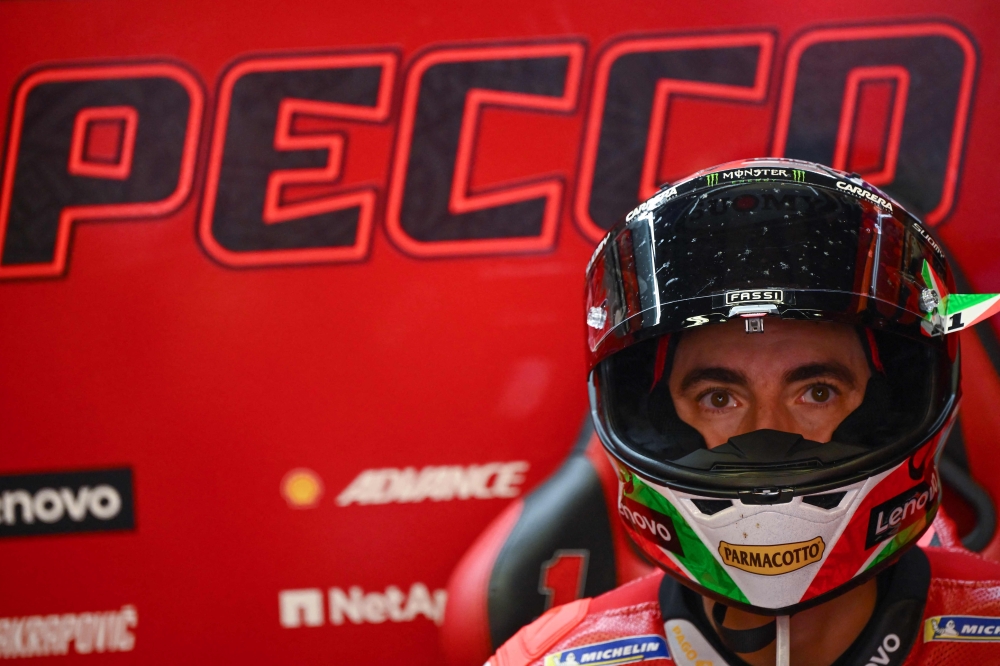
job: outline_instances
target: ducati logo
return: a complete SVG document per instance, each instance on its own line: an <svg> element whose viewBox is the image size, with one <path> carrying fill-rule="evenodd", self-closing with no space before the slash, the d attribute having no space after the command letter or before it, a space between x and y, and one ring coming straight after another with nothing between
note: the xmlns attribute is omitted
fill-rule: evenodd
<svg viewBox="0 0 1000 666"><path fill-rule="evenodd" d="M725 564L755 574L772 576L788 573L802 568L810 564L821 560L825 549L825 544L821 536L809 541L785 544L761 546L731 544L721 541L718 550Z"/></svg>

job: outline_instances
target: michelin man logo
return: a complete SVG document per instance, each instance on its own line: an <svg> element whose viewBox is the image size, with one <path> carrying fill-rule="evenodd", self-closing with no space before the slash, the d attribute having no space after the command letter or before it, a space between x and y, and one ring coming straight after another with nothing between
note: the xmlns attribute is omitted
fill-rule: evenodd
<svg viewBox="0 0 1000 666"><path fill-rule="evenodd" d="M1000 642L1000 618L996 617L970 616L936 616L926 619L924 630L924 642L938 641L943 642Z"/></svg>

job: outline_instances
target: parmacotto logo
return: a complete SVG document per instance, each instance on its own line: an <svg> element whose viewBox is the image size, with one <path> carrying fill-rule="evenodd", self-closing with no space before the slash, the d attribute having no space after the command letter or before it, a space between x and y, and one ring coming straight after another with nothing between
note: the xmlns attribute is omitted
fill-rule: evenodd
<svg viewBox="0 0 1000 666"><path fill-rule="evenodd" d="M719 552L725 564L751 573L770 576L788 573L821 560L825 549L825 544L821 536L808 541L795 543L763 546L735 545L720 541Z"/></svg>

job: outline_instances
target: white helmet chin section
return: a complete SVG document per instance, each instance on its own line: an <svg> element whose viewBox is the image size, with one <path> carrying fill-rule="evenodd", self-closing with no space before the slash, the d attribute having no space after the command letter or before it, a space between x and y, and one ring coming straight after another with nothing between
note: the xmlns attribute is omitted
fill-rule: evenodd
<svg viewBox="0 0 1000 666"><path fill-rule="evenodd" d="M800 602L865 497L891 470L869 479L806 498L796 496L789 503L756 505L732 501L727 508L717 508L729 501L688 494L648 482L674 506L753 606L768 609L782 609Z"/></svg>

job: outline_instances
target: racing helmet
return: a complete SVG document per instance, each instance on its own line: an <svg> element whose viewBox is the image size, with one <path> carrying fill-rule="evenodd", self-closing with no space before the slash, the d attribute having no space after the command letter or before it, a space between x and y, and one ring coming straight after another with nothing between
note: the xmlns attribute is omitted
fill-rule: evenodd
<svg viewBox="0 0 1000 666"><path fill-rule="evenodd" d="M619 474L619 512L628 533L650 559L689 587L724 604L762 614L788 615L847 591L896 561L929 527L942 497L937 464L960 401L958 339L952 334L1000 310L1000 295L957 294L943 249L920 222L892 198L857 177L817 164L789 159L767 158L733 162L705 170L661 190L629 213L601 241L587 267L586 320L590 403L595 427ZM860 405L846 416L827 441L812 441L796 433L767 428L744 433L710 448L702 434L679 417L667 382L680 340L702 326L743 326L747 336L766 334L776 319L845 324L856 331L870 371Z"/></svg>

